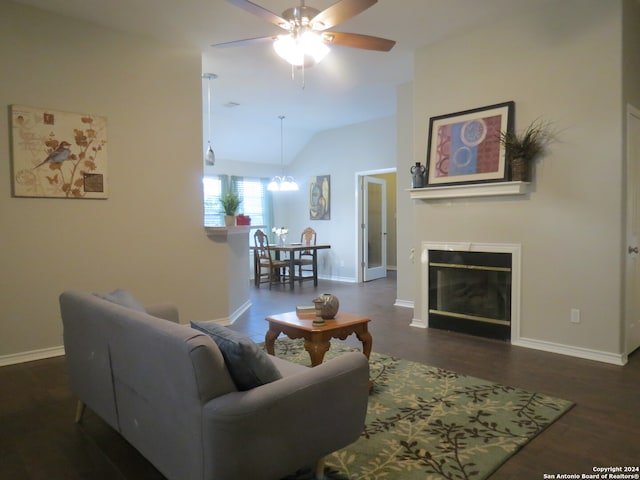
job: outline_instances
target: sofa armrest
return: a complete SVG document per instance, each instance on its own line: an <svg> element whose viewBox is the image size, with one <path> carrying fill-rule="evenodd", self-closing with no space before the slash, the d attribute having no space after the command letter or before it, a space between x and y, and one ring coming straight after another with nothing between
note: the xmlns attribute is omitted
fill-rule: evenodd
<svg viewBox="0 0 640 480"><path fill-rule="evenodd" d="M249 478L256 473L255 467L260 466L260 478L277 478L293 472L298 468L314 464L318 459L355 441L363 431L369 393L369 368L367 358L360 352L350 352L339 356L320 365L247 391L229 393L211 400L204 406L203 423L205 442L205 456L212 456L212 465L221 465L221 468L235 468L235 471L215 471L212 478ZM230 467L229 458L238 457L238 464Z"/></svg>
<svg viewBox="0 0 640 480"><path fill-rule="evenodd" d="M161 303L157 304L147 305L146 304L145 309L148 314L153 316L159 318L171 321L175 323L180 323L179 318L179 314L177 306L173 304L169 303Z"/></svg>

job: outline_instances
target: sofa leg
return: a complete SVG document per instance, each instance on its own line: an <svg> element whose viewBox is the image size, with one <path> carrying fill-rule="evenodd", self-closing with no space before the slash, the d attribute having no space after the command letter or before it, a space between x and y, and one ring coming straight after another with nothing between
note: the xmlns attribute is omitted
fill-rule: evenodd
<svg viewBox="0 0 640 480"><path fill-rule="evenodd" d="M319 459L316 465L315 472L315 480L325 480L324 471L325 460L323 456L323 458Z"/></svg>
<svg viewBox="0 0 640 480"><path fill-rule="evenodd" d="M75 420L74 418L75 423L80 423L82 417L85 410L85 404L80 400L78 400L76 409Z"/></svg>

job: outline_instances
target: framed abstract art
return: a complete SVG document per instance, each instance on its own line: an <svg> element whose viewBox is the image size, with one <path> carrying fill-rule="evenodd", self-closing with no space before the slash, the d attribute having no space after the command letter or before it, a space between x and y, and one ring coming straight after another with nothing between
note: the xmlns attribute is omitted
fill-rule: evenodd
<svg viewBox="0 0 640 480"><path fill-rule="evenodd" d="M474 183L507 181L508 177L505 149L500 142L500 131L513 131L515 105L512 101L434 117L430 117L427 156L426 187Z"/></svg>
<svg viewBox="0 0 640 480"><path fill-rule="evenodd" d="M330 220L331 216L330 191L330 175L323 175L321 176L315 176L310 178L310 220Z"/></svg>

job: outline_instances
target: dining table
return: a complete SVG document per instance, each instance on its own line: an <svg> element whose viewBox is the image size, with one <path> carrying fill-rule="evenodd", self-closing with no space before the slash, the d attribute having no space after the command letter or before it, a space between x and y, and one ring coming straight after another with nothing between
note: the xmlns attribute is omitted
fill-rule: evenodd
<svg viewBox="0 0 640 480"><path fill-rule="evenodd" d="M308 251L312 253L313 276L314 286L318 285L317 270L317 254L318 250L326 249L330 249L332 245L324 244L309 245L301 243L290 243L288 244L269 244L268 248L270 252L274 252L276 259L280 260L284 254L288 254L288 258L284 260L289 262L289 281L290 289L293 290L295 283L295 252ZM257 249L252 246L254 253L254 282L257 287L259 284L259 265Z"/></svg>

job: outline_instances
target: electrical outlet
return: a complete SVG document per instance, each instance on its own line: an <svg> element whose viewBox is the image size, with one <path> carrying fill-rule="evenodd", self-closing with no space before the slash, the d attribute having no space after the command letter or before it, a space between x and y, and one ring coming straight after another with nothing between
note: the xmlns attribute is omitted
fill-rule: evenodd
<svg viewBox="0 0 640 480"><path fill-rule="evenodd" d="M575 308L573 308L571 309L570 318L570 322L573 323L579 323L581 322L580 315L580 310Z"/></svg>

